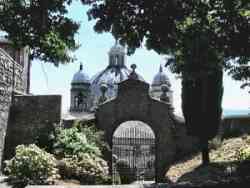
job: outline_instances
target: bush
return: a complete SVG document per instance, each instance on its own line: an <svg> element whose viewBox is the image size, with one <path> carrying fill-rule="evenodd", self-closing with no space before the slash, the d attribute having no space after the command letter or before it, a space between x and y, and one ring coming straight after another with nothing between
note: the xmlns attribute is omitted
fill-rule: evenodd
<svg viewBox="0 0 250 188"><path fill-rule="evenodd" d="M83 184L101 184L106 183L109 181L108 170L108 166L106 162L104 160L97 156L85 153L77 155L70 156L72 157L67 157L61 160L61 163L60 172L64 177L65 178L72 178L72 177L77 179Z"/></svg>
<svg viewBox="0 0 250 188"><path fill-rule="evenodd" d="M50 124L42 128L38 128L36 131L35 136L35 143L39 148L43 149L49 153L52 153L53 151L53 146L55 139L55 130L57 125L52 125Z"/></svg>
<svg viewBox="0 0 250 188"><path fill-rule="evenodd" d="M250 161L250 146L245 147L247 146L243 147L237 152L237 159L240 161L247 161L245 160Z"/></svg>
<svg viewBox="0 0 250 188"><path fill-rule="evenodd" d="M250 174L249 170L250 166L250 146L245 146L243 147L237 151L236 156L236 157L239 161L240 162L237 168L237 171L240 176L249 176Z"/></svg>
<svg viewBox="0 0 250 188"><path fill-rule="evenodd" d="M221 138L217 136L218 137L216 137L209 141L209 149L215 149L219 148L222 144Z"/></svg>
<svg viewBox="0 0 250 188"><path fill-rule="evenodd" d="M5 171L9 176L11 180L18 181L20 185L20 183L33 185L36 184L53 184L55 179L57 179L61 176L57 173L56 162L55 158L50 154L41 149L35 145L33 144L32 144L27 146L23 145L20 145L16 147L16 154L11 160L5 161L6 163Z"/></svg>
<svg viewBox="0 0 250 188"><path fill-rule="evenodd" d="M73 128L67 129L58 129L56 132L56 137L54 145L54 153L58 156L65 157L73 155L77 155L81 153L87 153L99 156L101 155L101 151L100 150L95 143L91 142L88 141L86 135L79 130L78 128L74 127Z"/></svg>
<svg viewBox="0 0 250 188"><path fill-rule="evenodd" d="M58 166L60 173L63 178L74 178L78 180L83 184L101 184L106 183L110 180L108 174L108 166L105 160L101 158L102 156L101 151L105 145L102 139L102 132L98 131L93 127L85 126L81 127L80 123L78 125L72 128L66 129L57 129L56 134L54 148L54 153L61 159Z"/></svg>
<svg viewBox="0 0 250 188"><path fill-rule="evenodd" d="M94 125L81 125L80 123L80 129L83 134L85 134L88 142L89 143L98 147L102 151L106 149L107 149L108 145L105 142L103 138L104 138L104 134L103 131L100 131L96 129Z"/></svg>

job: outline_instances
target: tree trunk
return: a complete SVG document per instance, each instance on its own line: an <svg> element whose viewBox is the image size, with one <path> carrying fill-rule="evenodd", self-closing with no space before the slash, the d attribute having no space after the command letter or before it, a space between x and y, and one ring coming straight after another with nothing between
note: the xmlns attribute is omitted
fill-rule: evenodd
<svg viewBox="0 0 250 188"><path fill-rule="evenodd" d="M201 146L202 158L202 165L208 165L210 162L209 153L208 140L203 140L202 138L201 142Z"/></svg>

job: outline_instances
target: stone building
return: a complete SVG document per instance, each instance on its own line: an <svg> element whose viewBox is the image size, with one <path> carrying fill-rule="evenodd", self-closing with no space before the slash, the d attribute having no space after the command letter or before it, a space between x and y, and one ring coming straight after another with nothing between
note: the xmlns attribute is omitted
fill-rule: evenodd
<svg viewBox="0 0 250 188"><path fill-rule="evenodd" d="M13 100L13 96L17 94L26 94L29 90L29 62L28 57L29 53L29 49L27 48L14 49L11 45L10 41L3 37L1 37L0 40L0 159L1 161L2 154L4 147L4 141L6 133L7 125L8 125L9 111L11 104Z"/></svg>
<svg viewBox="0 0 250 188"><path fill-rule="evenodd" d="M30 94L30 71L29 48L25 47L17 49L12 46L11 42L4 37L0 37L0 162L4 159L8 159L13 156L15 147L20 144L25 144L34 143L40 128L41 129L51 126L54 123L59 123L61 118L61 96L35 96ZM0 163L0 170L2 167Z"/></svg>
<svg viewBox="0 0 250 188"><path fill-rule="evenodd" d="M97 128L104 131L106 141L112 147L112 152L108 154L107 160L109 161L113 177L116 177L121 168L113 164L127 163L127 167L131 168L130 172L123 169L122 171L132 179L137 178L143 174L143 178L149 180L163 181L164 177L164 172L174 160L176 158L195 150L196 139L188 136L186 132L183 119L176 117L173 112L173 94L170 81L168 77L160 65L159 72L156 73L151 84L146 83L142 76L135 71L136 65L132 64L130 70L126 65L126 55L124 47L116 43L110 50L108 54L109 59L107 67L91 78L86 74L82 65L80 65L80 69L73 76L71 84L71 101L69 113L63 117L65 127L71 126L74 120L87 121L94 121Z"/></svg>
<svg viewBox="0 0 250 188"><path fill-rule="evenodd" d="M89 79L86 74L83 73L83 68L82 63L78 72L74 74L71 84L71 92L70 111L73 112L79 112L86 111L88 110L90 106L89 102L90 88L91 84Z"/></svg>
<svg viewBox="0 0 250 188"><path fill-rule="evenodd" d="M131 71L126 65L126 57L125 48L117 43L108 51L109 60L106 68L95 75L90 79L88 75L84 71L81 63L80 68L73 76L71 84L71 89L70 110L69 110L71 114L82 113L93 113L97 109L98 105L117 96L118 84L128 79ZM151 97L159 99L162 95L162 89L165 88L166 90L166 98L172 105L173 101L173 96L170 81L168 77L164 72L162 66L160 66L159 72L155 75L152 83L150 93ZM143 77L137 73L139 80L144 81Z"/></svg>

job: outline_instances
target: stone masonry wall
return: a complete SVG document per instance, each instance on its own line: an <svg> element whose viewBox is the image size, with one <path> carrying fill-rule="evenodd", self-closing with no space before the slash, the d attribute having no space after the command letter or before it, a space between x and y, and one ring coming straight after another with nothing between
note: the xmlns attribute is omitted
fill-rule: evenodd
<svg viewBox="0 0 250 188"><path fill-rule="evenodd" d="M232 136L239 136L245 134L250 134L250 115L244 115L246 116L226 117L222 120L220 128L219 133L222 138L226 138Z"/></svg>
<svg viewBox="0 0 250 188"><path fill-rule="evenodd" d="M4 50L0 48L0 161L2 161L2 156L4 147L4 143L6 132L8 122L9 114L9 110L11 103L11 99L12 93L14 90L19 92L23 92L25 91L22 78L23 71L22 66L13 60ZM15 77L15 81L13 81L13 75L16 76ZM13 73L13 69L14 71L14 75ZM1 168L1 163L0 166Z"/></svg>
<svg viewBox="0 0 250 188"><path fill-rule="evenodd" d="M53 124L60 123L61 113L61 96L55 95L49 95L45 96L14 96L14 102L10 109L9 121L6 133L5 141L4 154L4 159L9 159L14 155L14 151L16 146L22 144L30 144L35 142L37 137L42 133L51 129L53 129Z"/></svg>
<svg viewBox="0 0 250 188"><path fill-rule="evenodd" d="M10 105L11 99L11 93L7 91L7 92L4 93L6 94L0 95L0 161L2 161L2 157L4 146L4 140L6 132L8 122L9 112ZM1 162L0 164L1 166Z"/></svg>

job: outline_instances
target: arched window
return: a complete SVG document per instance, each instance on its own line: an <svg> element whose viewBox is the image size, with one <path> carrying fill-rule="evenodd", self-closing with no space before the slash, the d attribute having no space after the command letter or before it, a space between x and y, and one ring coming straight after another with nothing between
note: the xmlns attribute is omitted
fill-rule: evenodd
<svg viewBox="0 0 250 188"><path fill-rule="evenodd" d="M77 108L78 106L78 96L75 96L74 99L74 107Z"/></svg>
<svg viewBox="0 0 250 188"><path fill-rule="evenodd" d="M115 64L116 66L119 65L119 56L117 54L115 57Z"/></svg>
<svg viewBox="0 0 250 188"><path fill-rule="evenodd" d="M81 91L78 95L78 108L82 103L83 105L83 93Z"/></svg>

